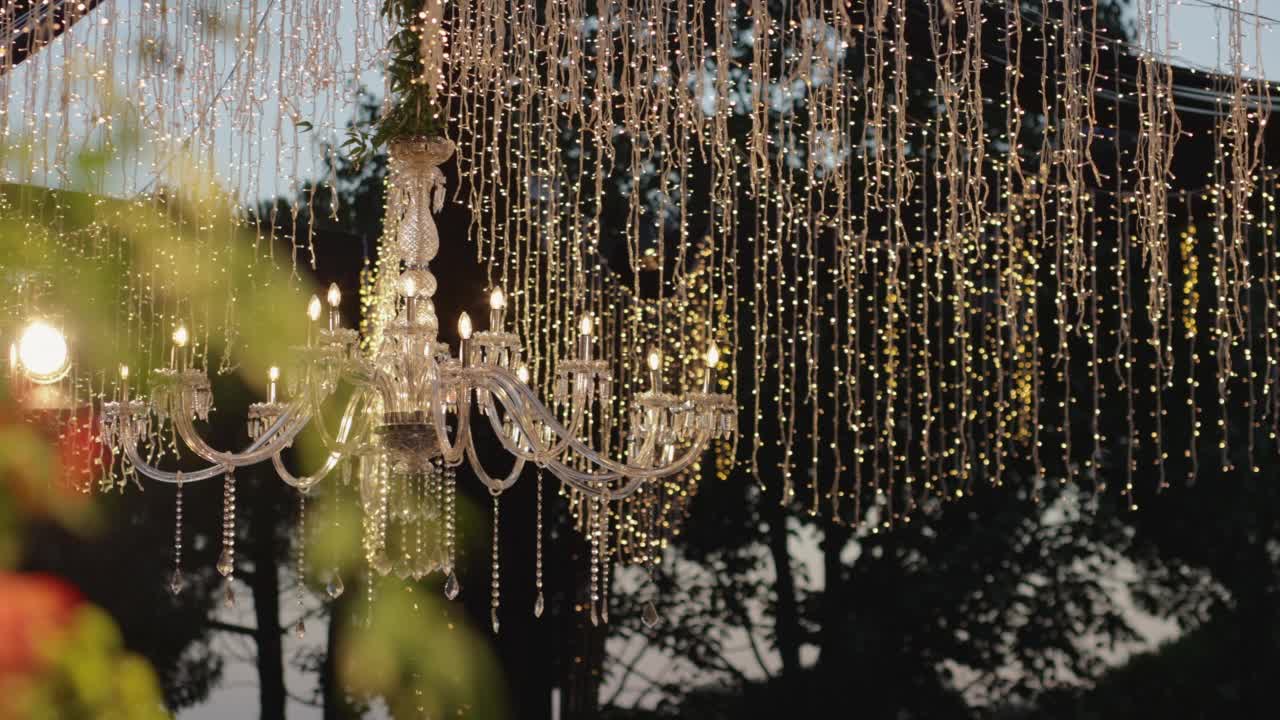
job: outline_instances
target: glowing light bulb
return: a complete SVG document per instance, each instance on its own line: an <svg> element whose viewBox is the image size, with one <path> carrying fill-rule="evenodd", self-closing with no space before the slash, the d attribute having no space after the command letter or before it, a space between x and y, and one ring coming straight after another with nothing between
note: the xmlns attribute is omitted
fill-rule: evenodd
<svg viewBox="0 0 1280 720"><path fill-rule="evenodd" d="M647 360L647 365L651 371L656 371L660 369L661 365L661 355L655 348L648 353Z"/></svg>
<svg viewBox="0 0 1280 720"><path fill-rule="evenodd" d="M185 325L179 325L173 332L172 337L174 344L179 348L185 348L188 343L190 338L189 333Z"/></svg>
<svg viewBox="0 0 1280 720"><path fill-rule="evenodd" d="M712 341L705 356L706 365L710 368L715 368L718 366L720 359L720 352L717 345Z"/></svg>
<svg viewBox="0 0 1280 720"><path fill-rule="evenodd" d="M121 364L119 368L119 374L121 379L126 380L130 377L130 369L128 365Z"/></svg>
<svg viewBox="0 0 1280 720"><path fill-rule="evenodd" d="M458 322L458 331L461 338L466 340L471 338L473 329L471 320L468 314L464 311L459 315Z"/></svg>
<svg viewBox="0 0 1280 720"><path fill-rule="evenodd" d="M314 322L319 320L322 308L320 298L313 294L310 299L307 309L307 315L310 320Z"/></svg>
<svg viewBox="0 0 1280 720"><path fill-rule="evenodd" d="M30 379L39 383L46 383L55 381L60 378L69 365L69 353L66 338L60 330L46 322L38 320L29 324L22 333L17 344L16 357Z"/></svg>
<svg viewBox="0 0 1280 720"><path fill-rule="evenodd" d="M505 308L506 302L506 298L501 288L495 288L490 295L489 301L491 309L498 310Z"/></svg>
<svg viewBox="0 0 1280 720"><path fill-rule="evenodd" d="M527 366L522 364L517 368L516 373L517 377L521 382L526 384L529 382L530 374Z"/></svg>
<svg viewBox="0 0 1280 720"><path fill-rule="evenodd" d="M327 291L326 299L331 308L337 308L341 303L341 292L336 282L331 283Z"/></svg>
<svg viewBox="0 0 1280 720"><path fill-rule="evenodd" d="M580 334L584 336L591 337L593 330L593 319L591 315L587 314L582 317L580 321Z"/></svg>
<svg viewBox="0 0 1280 720"><path fill-rule="evenodd" d="M280 373L279 368L275 366L271 366L268 371L269 382L268 397L268 403L274 403L277 401L277 383Z"/></svg>

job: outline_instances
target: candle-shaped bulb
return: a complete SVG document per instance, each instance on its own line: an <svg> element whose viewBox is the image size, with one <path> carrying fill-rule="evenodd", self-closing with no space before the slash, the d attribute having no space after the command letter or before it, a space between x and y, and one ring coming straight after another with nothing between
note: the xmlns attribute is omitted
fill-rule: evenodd
<svg viewBox="0 0 1280 720"><path fill-rule="evenodd" d="M463 340L467 340L471 338L473 330L471 320L468 314L464 311L459 315L458 322L458 329L459 335Z"/></svg>
<svg viewBox="0 0 1280 720"><path fill-rule="evenodd" d="M307 309L307 317L313 322L318 321L321 315L322 308L320 298L313 294L310 299Z"/></svg>
<svg viewBox="0 0 1280 720"><path fill-rule="evenodd" d="M130 368L126 364L121 364L119 368L119 375L122 380L127 380L130 375Z"/></svg>
<svg viewBox="0 0 1280 720"><path fill-rule="evenodd" d="M661 365L661 356L657 349L651 349L647 356L647 365L651 371L656 371L660 369Z"/></svg>
<svg viewBox="0 0 1280 720"><path fill-rule="evenodd" d="M714 369L718 366L720 359L720 352L714 340L709 346L705 356L705 361L708 368Z"/></svg>
<svg viewBox="0 0 1280 720"><path fill-rule="evenodd" d="M494 288L489 297L490 313L490 330L497 331L502 331L506 302L506 298L501 288Z"/></svg>
<svg viewBox="0 0 1280 720"><path fill-rule="evenodd" d="M593 331L593 317L589 314L585 314L580 321L580 335L590 337Z"/></svg>
<svg viewBox="0 0 1280 720"><path fill-rule="evenodd" d="M341 292L336 282L330 284L327 292L326 299L331 308L337 308L341 302Z"/></svg>
<svg viewBox="0 0 1280 720"><path fill-rule="evenodd" d="M527 365L521 364L516 371L517 378L526 385L529 381L530 375Z"/></svg>
<svg viewBox="0 0 1280 720"><path fill-rule="evenodd" d="M174 344L179 348L185 348L189 341L189 334L185 325L179 325L173 332L172 337Z"/></svg>
<svg viewBox="0 0 1280 720"><path fill-rule="evenodd" d="M270 381L274 382L278 381L280 374L279 368L275 366L271 366L268 371L268 376Z"/></svg>

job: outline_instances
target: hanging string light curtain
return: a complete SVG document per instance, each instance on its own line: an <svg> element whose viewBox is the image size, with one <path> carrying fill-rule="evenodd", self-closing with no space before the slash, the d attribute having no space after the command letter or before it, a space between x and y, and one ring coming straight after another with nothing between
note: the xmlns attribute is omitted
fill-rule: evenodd
<svg viewBox="0 0 1280 720"><path fill-rule="evenodd" d="M494 283L510 290L512 307L540 375L573 343L573 317L587 308L616 325L623 387L644 376L644 342L662 343L673 375L694 363L692 336L718 338L741 351L726 359L743 404L744 440L724 453L765 485L839 521L881 529L982 484L1024 478L1031 493L1048 478L1103 490L1108 478L1122 477L1127 502L1137 505L1139 470L1155 468L1162 489L1171 467L1195 478L1212 443L1222 470L1254 466L1255 432L1239 456L1232 448L1231 413L1276 426L1273 208L1265 141L1271 88L1262 75L1255 0L1221 3L1226 72L1212 76L1174 67L1170 0L1136 0L1128 17L1119 5L1082 0L1001 3L979 0L623 1L598 4L555 0L542 3L469 2L448 4L444 24L449 40L446 86L473 239ZM1182 150L1219 156L1210 178L1177 177ZM1196 435L1185 457L1170 457L1170 433Z"/></svg>

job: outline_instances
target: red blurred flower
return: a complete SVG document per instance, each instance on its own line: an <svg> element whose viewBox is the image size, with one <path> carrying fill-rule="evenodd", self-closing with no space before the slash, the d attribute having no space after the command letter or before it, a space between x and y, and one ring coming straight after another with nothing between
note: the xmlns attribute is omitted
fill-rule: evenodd
<svg viewBox="0 0 1280 720"><path fill-rule="evenodd" d="M35 673L42 669L41 650L55 640L59 633L68 627L77 608L85 601L75 588L53 576L34 574L0 573L0 687L15 676Z"/></svg>

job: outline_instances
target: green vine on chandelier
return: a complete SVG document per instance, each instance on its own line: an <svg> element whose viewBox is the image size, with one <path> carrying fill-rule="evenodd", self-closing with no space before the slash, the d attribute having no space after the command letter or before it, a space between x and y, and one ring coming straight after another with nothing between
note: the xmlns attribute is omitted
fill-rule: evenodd
<svg viewBox="0 0 1280 720"><path fill-rule="evenodd" d="M375 151L397 140L415 138L425 139L442 136L444 132L443 112L438 100L431 97L431 89L425 79L426 68L421 52L422 33L426 0L384 0L380 13L391 22L395 29L388 43L389 57L386 70L391 98L390 108L373 122L368 129L353 127L349 129L343 147L352 162L360 164Z"/></svg>

